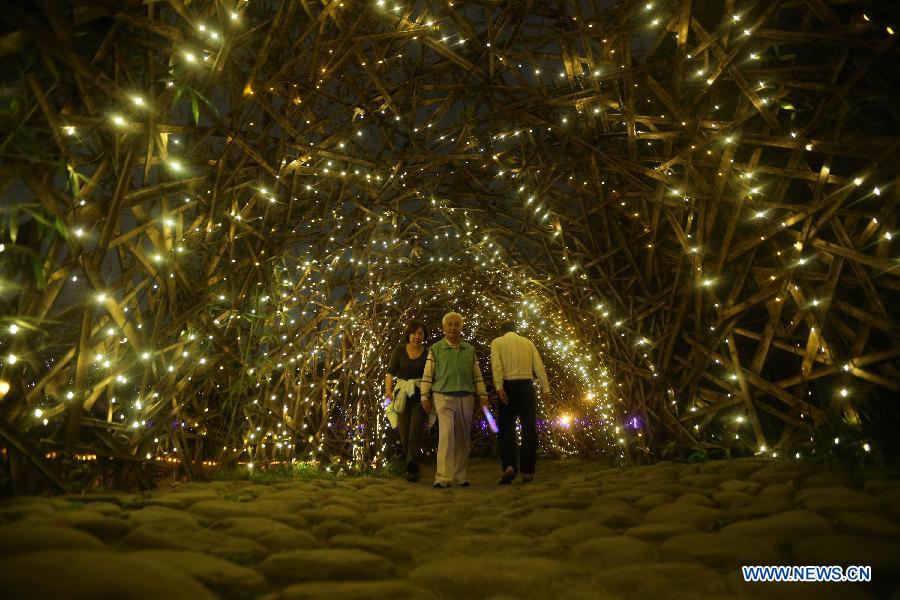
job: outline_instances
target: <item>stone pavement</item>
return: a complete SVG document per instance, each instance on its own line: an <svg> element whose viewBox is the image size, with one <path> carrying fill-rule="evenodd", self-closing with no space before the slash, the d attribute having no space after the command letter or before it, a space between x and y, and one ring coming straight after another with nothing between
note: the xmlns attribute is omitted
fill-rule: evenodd
<svg viewBox="0 0 900 600"><path fill-rule="evenodd" d="M504 598L600 599L605 598L900 598L900 480L876 478L854 486L846 474L820 471L803 462L746 459L695 464L662 463L646 467L615 469L584 461L540 462L534 483L496 486L500 468L494 461L474 460L470 470L471 488L431 489L432 466L423 468L423 481L414 485L400 479L358 478L295 481L265 485L238 481L184 484L139 495L114 494L44 498L22 497L0 502L0 595L4 598L305 598L349 599ZM873 583L744 583L740 565L871 565Z"/></svg>

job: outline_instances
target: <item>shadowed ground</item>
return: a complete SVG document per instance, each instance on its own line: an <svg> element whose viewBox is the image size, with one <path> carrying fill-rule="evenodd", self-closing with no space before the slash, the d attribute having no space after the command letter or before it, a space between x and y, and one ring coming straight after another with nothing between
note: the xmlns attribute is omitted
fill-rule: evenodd
<svg viewBox="0 0 900 600"><path fill-rule="evenodd" d="M540 462L536 482L498 487L499 467L493 460L472 462L469 489L432 490L433 465L424 467L422 483L374 478L294 481L267 485L237 481L185 484L141 495L120 494L12 499L0 504L0 577L4 598L254 598L649 598L900 598L900 481L881 477L853 483L847 473L822 471L800 461L738 460L685 465L669 463L617 470L587 462ZM872 565L873 583L743 583L740 565Z"/></svg>

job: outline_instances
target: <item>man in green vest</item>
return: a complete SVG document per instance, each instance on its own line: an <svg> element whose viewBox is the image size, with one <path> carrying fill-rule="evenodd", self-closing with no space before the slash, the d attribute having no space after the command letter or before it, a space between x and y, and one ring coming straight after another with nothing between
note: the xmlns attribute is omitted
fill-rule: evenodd
<svg viewBox="0 0 900 600"><path fill-rule="evenodd" d="M422 406L427 414L431 409L432 396L438 417L439 437L434 488L448 488L452 483L468 488L467 467L472 418L474 406L474 394L478 395L482 406L488 406L488 396L473 346L461 340L462 316L454 311L443 316L442 323L445 337L429 349L421 385Z"/></svg>

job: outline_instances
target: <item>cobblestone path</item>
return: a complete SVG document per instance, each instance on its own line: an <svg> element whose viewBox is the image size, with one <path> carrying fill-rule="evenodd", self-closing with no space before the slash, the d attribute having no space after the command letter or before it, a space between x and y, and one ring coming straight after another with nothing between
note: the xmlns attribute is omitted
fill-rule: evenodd
<svg viewBox="0 0 900 600"><path fill-rule="evenodd" d="M900 598L900 480L877 478L854 484L846 473L820 471L801 461L742 460L615 469L588 462L540 462L535 482L498 486L499 466L492 461L472 461L470 488L431 489L432 466L423 468L423 481L414 485L400 479L358 478L296 481L266 485L238 481L182 484L148 493L14 498L0 503L0 594L4 598L322 598L326 599L511 598L593 599L600 598L841 598ZM741 565L871 565L872 583L744 583Z"/></svg>

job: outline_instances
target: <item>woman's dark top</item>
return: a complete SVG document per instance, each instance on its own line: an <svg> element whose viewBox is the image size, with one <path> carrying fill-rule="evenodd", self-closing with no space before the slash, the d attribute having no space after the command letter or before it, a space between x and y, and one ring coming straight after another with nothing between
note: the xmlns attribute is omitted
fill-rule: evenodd
<svg viewBox="0 0 900 600"><path fill-rule="evenodd" d="M401 344L395 348L390 360L388 371L393 377L406 380L422 378L427 358L427 348L423 348L421 355L415 359L411 359L408 354L406 348L406 344Z"/></svg>

